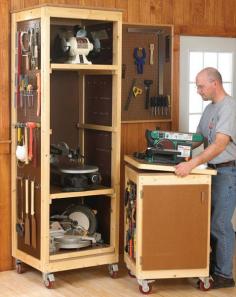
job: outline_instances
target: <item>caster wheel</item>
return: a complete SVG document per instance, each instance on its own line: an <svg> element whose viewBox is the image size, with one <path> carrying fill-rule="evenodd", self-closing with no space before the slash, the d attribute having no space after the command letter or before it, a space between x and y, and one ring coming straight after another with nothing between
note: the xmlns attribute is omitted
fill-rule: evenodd
<svg viewBox="0 0 236 297"><path fill-rule="evenodd" d="M22 263L17 263L16 266L16 271L18 274L22 274L24 271L24 269Z"/></svg>
<svg viewBox="0 0 236 297"><path fill-rule="evenodd" d="M139 289L142 294L147 294L151 293L152 289L152 285L150 284L146 284L145 286L139 285Z"/></svg>
<svg viewBox="0 0 236 297"><path fill-rule="evenodd" d="M108 266L108 270L111 277L112 278L117 278L118 276L118 265L116 264L109 264Z"/></svg>
<svg viewBox="0 0 236 297"><path fill-rule="evenodd" d="M116 271L112 271L108 273L110 273L111 278L117 278L118 276L118 272Z"/></svg>
<svg viewBox="0 0 236 297"><path fill-rule="evenodd" d="M205 281L199 280L198 285L199 285L199 289L202 291L207 291L211 289L212 287L212 282L213 282L210 278L210 280L203 282Z"/></svg>
<svg viewBox="0 0 236 297"><path fill-rule="evenodd" d="M54 286L55 281L46 280L45 282L44 280L45 287L49 289L52 289Z"/></svg>

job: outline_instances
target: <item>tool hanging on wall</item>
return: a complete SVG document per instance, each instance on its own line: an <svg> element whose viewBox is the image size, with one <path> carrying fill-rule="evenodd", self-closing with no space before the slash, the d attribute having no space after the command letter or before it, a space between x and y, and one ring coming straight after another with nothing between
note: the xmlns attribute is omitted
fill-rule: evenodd
<svg viewBox="0 0 236 297"><path fill-rule="evenodd" d="M23 178L21 177L17 177L17 198L18 202L17 209L17 217L16 230L19 235L19 236L23 237L24 235L24 216L23 212L24 206L24 200L23 202L24 193Z"/></svg>
<svg viewBox="0 0 236 297"><path fill-rule="evenodd" d="M37 123L33 122L27 122L26 125L29 130L29 145L28 158L30 162L33 158L33 139L34 141L33 134L34 136L33 130L37 127Z"/></svg>
<svg viewBox="0 0 236 297"><path fill-rule="evenodd" d="M154 63L153 55L154 51L154 44L152 43L151 42L149 47L150 51L150 65L153 65Z"/></svg>
<svg viewBox="0 0 236 297"><path fill-rule="evenodd" d="M138 86L134 86L133 89L133 93L136 98L137 96L142 94L142 89L137 87Z"/></svg>
<svg viewBox="0 0 236 297"><path fill-rule="evenodd" d="M137 66L137 73L139 74L143 74L143 67L145 63L146 59L146 53L145 48L140 48L136 47L135 49L134 47L134 53L135 63Z"/></svg>
<svg viewBox="0 0 236 297"><path fill-rule="evenodd" d="M36 227L36 223L34 201L35 197L34 193L35 189L35 184L34 180L31 180L30 186L31 190L31 243L33 248L36 248L36 231L37 233Z"/></svg>
<svg viewBox="0 0 236 297"><path fill-rule="evenodd" d="M146 92L145 107L145 109L148 109L149 107L149 102L150 90L152 83L153 85L153 80L144 80L144 84Z"/></svg>
<svg viewBox="0 0 236 297"><path fill-rule="evenodd" d="M136 186L133 182L129 180L127 184L125 195L126 223L127 228L126 235L125 249L126 251L132 259L136 258Z"/></svg>
<svg viewBox="0 0 236 297"><path fill-rule="evenodd" d="M133 89L136 83L136 79L133 79L131 87L129 91L129 92L125 105L124 110L125 110L127 111L129 107L131 100L134 94L133 93Z"/></svg>
<svg viewBox="0 0 236 297"><path fill-rule="evenodd" d="M36 145L37 140L36 129L41 127L40 123L33 122L29 122L23 123L18 122L15 126L17 133L17 139L16 156L18 160L26 164L29 164L29 161L33 161L33 164L35 168L37 164L37 159L36 161L37 155L37 143ZM29 130L29 138L28 135L28 128ZM22 134L22 130L24 131L23 136Z"/></svg>
<svg viewBox="0 0 236 297"><path fill-rule="evenodd" d="M26 245L30 245L30 228L29 211L29 181L26 177L25 182L25 233L24 242Z"/></svg>
<svg viewBox="0 0 236 297"><path fill-rule="evenodd" d="M36 73L37 85L37 113L36 113L38 117L40 116L41 108L41 79L40 72L38 72Z"/></svg>
<svg viewBox="0 0 236 297"><path fill-rule="evenodd" d="M16 88L17 86L16 104L15 103L16 109L19 105L20 99L20 83L21 67L22 59L21 42L21 32L17 32L17 44L18 42L17 51L17 83Z"/></svg>

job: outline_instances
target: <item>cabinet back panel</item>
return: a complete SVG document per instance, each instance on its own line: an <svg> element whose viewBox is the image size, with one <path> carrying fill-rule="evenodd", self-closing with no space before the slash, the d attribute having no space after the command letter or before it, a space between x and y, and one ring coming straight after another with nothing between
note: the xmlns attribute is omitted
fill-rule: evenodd
<svg viewBox="0 0 236 297"><path fill-rule="evenodd" d="M102 184L109 187L111 184L111 133L109 132L101 131L97 131L87 130L86 128L85 133L84 144L84 148L85 164L98 166L100 172L102 176Z"/></svg>
<svg viewBox="0 0 236 297"><path fill-rule="evenodd" d="M51 138L51 143L58 144L56 143L65 142L72 148L76 148L79 143L79 137L77 125L79 117L79 94L78 73L69 71L56 71L51 74L51 97L50 116L52 133Z"/></svg>
<svg viewBox="0 0 236 297"><path fill-rule="evenodd" d="M112 76L108 75L86 75L85 84L85 123L90 124L94 124L110 126L112 125Z"/></svg>

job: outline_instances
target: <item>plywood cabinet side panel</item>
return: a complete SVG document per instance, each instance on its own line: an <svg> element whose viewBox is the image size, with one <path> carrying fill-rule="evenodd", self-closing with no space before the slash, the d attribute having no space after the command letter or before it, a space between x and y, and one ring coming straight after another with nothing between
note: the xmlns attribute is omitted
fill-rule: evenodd
<svg viewBox="0 0 236 297"><path fill-rule="evenodd" d="M10 187L10 155L0 155L0 178L1 182L0 201L0 226L1 224L0 233L1 246L0 251L0 271L8 270L12 268L11 245L11 225L10 220L11 216Z"/></svg>
<svg viewBox="0 0 236 297"><path fill-rule="evenodd" d="M1 223L0 234L1 245L0 252L0 271L11 269L12 260L11 255L11 230L10 217L11 206L10 197L11 199L10 190L10 149L9 145L10 141L10 74L10 18L9 14L10 4L8 0L2 0L0 4L1 25L2 25L0 37L0 44L1 48L0 55L0 68L2 73L0 83L0 96L1 100L0 109L0 139L1 143L0 152L0 179L1 183L0 185L1 189L0 194L0 225Z"/></svg>
<svg viewBox="0 0 236 297"><path fill-rule="evenodd" d="M7 140L11 139L10 138L10 89L9 79L10 71L9 73L10 61L10 37L9 33L10 29L10 25L9 10L8 1L5 0L0 3L0 12L2 25L0 37L0 49L1 47L0 56L0 68L2 73L0 81L0 96L1 100L0 109L0 141Z"/></svg>

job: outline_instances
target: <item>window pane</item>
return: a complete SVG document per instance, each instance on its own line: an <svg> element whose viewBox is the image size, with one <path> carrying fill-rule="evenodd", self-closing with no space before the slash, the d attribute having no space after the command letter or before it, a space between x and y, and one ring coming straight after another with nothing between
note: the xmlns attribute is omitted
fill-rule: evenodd
<svg viewBox="0 0 236 297"><path fill-rule="evenodd" d="M227 94L228 93L230 95L232 95L232 83L223 83L223 86Z"/></svg>
<svg viewBox="0 0 236 297"><path fill-rule="evenodd" d="M195 115L191 115L190 113L189 118L189 132L194 133L195 133L200 120L201 114Z"/></svg>
<svg viewBox="0 0 236 297"><path fill-rule="evenodd" d="M202 99L200 95L196 93L198 92L197 91L195 83L190 83L189 86L189 112L192 113L201 113L202 111Z"/></svg>
<svg viewBox="0 0 236 297"><path fill-rule="evenodd" d="M204 55L204 68L207 67L213 67L217 68L217 53L211 52L205 52Z"/></svg>
<svg viewBox="0 0 236 297"><path fill-rule="evenodd" d="M219 53L218 68L222 76L223 81L232 82L232 53Z"/></svg>
<svg viewBox="0 0 236 297"><path fill-rule="evenodd" d="M195 79L197 74L203 67L203 53L201 52L190 52L190 63L189 68L190 66L189 72L190 74L189 78L190 82L195 82Z"/></svg>

